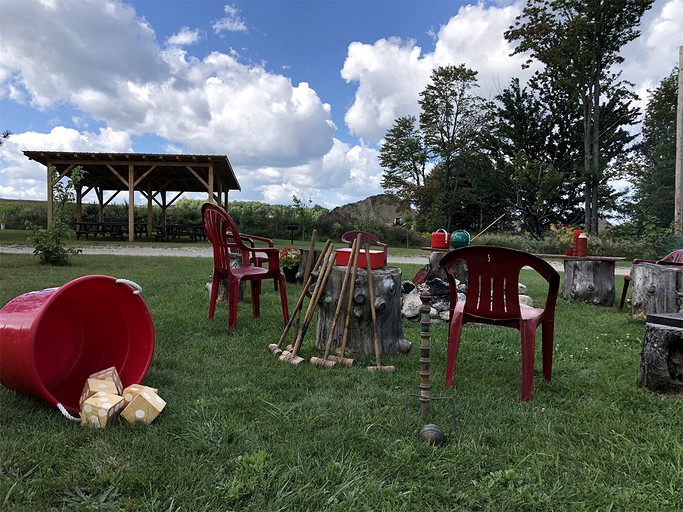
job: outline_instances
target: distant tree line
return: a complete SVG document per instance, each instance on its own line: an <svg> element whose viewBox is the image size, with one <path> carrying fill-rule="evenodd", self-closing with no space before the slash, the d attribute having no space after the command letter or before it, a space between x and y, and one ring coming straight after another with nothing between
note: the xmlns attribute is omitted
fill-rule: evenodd
<svg viewBox="0 0 683 512"><path fill-rule="evenodd" d="M527 0L525 9L505 34L507 41L517 43L514 53L529 53L528 67L534 61L541 66L525 87L516 77L490 102L477 95L477 72L463 65L442 66L432 71L430 82L419 95L420 115L397 118L386 134L380 150L383 189L399 198L405 208L413 208L418 230L431 231L439 228L478 231L505 213L498 227L518 228L540 240L552 225L576 226L598 235L598 220L609 215L624 215L632 235L656 228L670 228L673 212L673 190L675 147L676 69L650 97L640 138L631 129L640 119L632 84L622 80L615 67L623 61L619 49L639 36L637 28L643 13L652 6L653 0ZM612 178L630 179L636 189L619 193L609 184Z"/></svg>

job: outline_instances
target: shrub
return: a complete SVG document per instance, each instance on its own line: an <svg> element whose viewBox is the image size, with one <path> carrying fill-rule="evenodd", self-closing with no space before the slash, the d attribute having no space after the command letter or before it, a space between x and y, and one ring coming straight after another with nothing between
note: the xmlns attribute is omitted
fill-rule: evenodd
<svg viewBox="0 0 683 512"><path fill-rule="evenodd" d="M70 255L76 252L72 249L66 246L66 241L76 235L68 224L72 214L69 208L69 203L73 201L75 186L83 177L83 169L79 165L72 172L70 177L57 182L58 176L55 168L51 167L49 171L49 178L53 182L54 202L54 215L47 228L27 225L27 228L32 229L33 233L28 239L34 248L33 253L40 258L41 263L60 266L68 264Z"/></svg>

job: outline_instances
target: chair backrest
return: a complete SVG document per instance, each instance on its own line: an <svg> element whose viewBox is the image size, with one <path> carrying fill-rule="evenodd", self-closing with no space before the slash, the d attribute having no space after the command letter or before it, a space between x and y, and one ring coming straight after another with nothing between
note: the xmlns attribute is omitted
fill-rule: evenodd
<svg viewBox="0 0 683 512"><path fill-rule="evenodd" d="M672 252L657 262L658 263L678 263L683 264L683 249L679 249Z"/></svg>
<svg viewBox="0 0 683 512"><path fill-rule="evenodd" d="M343 234L341 238L343 242L348 243L350 248L356 239L359 233L361 236L361 245L370 244L384 246L376 236L371 233L363 231L348 231Z"/></svg>
<svg viewBox="0 0 683 512"><path fill-rule="evenodd" d="M467 267L467 297L464 308L465 313L477 317L504 321L520 318L519 293L518 289L520 269L528 266L541 275L549 284L545 307L554 309L560 281L559 275L548 262L529 253L509 248L493 246L469 246L450 251L441 260L439 265L447 271L452 309L457 301L457 292L455 278L450 270L457 261L464 261Z"/></svg>
<svg viewBox="0 0 683 512"><path fill-rule="evenodd" d="M202 217L206 236L213 246L214 260L214 266L223 270L230 270L230 254L238 251L242 256L242 260L243 264L249 261L249 251L247 247L243 242L236 225L233 220L224 208L219 205L212 203L205 203L202 207Z"/></svg>
<svg viewBox="0 0 683 512"><path fill-rule="evenodd" d="M364 231L347 231L342 236L342 241L346 243L351 247L359 234L361 235L361 248L367 244L371 246L379 246L384 252L383 264L388 265L388 245L380 241L374 234Z"/></svg>

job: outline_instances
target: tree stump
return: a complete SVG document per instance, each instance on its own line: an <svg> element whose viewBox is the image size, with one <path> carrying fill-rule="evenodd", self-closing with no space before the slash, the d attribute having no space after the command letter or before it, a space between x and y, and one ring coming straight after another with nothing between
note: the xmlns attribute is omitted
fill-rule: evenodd
<svg viewBox="0 0 683 512"><path fill-rule="evenodd" d="M658 392L683 391L683 314L674 314L670 315L648 315L640 361L639 378L639 385Z"/></svg>
<svg viewBox="0 0 683 512"><path fill-rule="evenodd" d="M228 302L228 292L227 279L220 279L219 282L219 291L217 299L217 302ZM231 268L236 268L240 266L242 261L241 255L237 254L230 254L230 264ZM246 283L242 282L239 289L238 300L243 300L244 294ZM210 294L210 289L211 283L207 283L207 287Z"/></svg>
<svg viewBox="0 0 683 512"><path fill-rule="evenodd" d="M429 260L429 265L434 277L437 277L445 281L447 280L446 272L443 268L439 266L440 260L444 257L447 252L439 251L434 251L430 253Z"/></svg>
<svg viewBox="0 0 683 512"><path fill-rule="evenodd" d="M641 263L633 266L631 271L632 279L632 289L631 312L633 316L641 320L646 320L647 315L666 313L678 313L681 308L681 292L683 292L683 268L675 266L661 265L649 263Z"/></svg>
<svg viewBox="0 0 683 512"><path fill-rule="evenodd" d="M297 281L299 284L303 284L303 279L307 263L309 249L300 249L300 254L301 254L298 271L296 275ZM323 251L319 250L314 250L314 258L311 264L311 271L313 266Z"/></svg>
<svg viewBox="0 0 683 512"><path fill-rule="evenodd" d="M382 354L408 353L412 343L404 339L401 309L401 269L393 267L383 267L372 271L375 299L378 337ZM367 271L358 267L356 277L346 350L351 353L363 355L374 354L373 334L374 330L369 302L369 293ZM330 274L318 306L318 319L315 338L315 346L323 351L331 327L339 298L346 266L334 266ZM344 328L348 293L351 283L347 284L347 292L343 298L342 308L333 336L331 355L335 353L335 349L340 347Z"/></svg>
<svg viewBox="0 0 683 512"><path fill-rule="evenodd" d="M615 267L615 261L602 260L566 259L564 263L564 280L562 292L565 299L582 300L592 304L610 307L614 304L615 294L615 281L614 277Z"/></svg>

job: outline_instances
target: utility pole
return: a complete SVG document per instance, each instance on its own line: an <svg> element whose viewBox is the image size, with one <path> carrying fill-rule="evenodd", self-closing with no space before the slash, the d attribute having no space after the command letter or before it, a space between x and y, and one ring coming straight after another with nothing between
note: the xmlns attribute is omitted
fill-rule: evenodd
<svg viewBox="0 0 683 512"><path fill-rule="evenodd" d="M681 182L683 178L682 160L683 158L683 46L679 46L679 53L678 91L676 127L676 161L675 170L676 174L675 191L674 232L676 236L681 236L682 232L682 225L681 208L683 200L682 196L683 192L683 187Z"/></svg>

